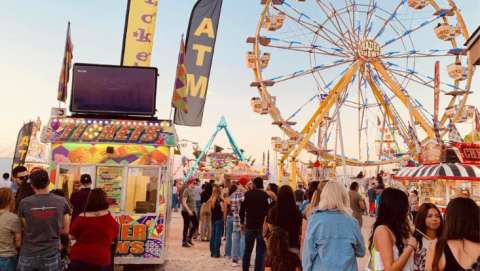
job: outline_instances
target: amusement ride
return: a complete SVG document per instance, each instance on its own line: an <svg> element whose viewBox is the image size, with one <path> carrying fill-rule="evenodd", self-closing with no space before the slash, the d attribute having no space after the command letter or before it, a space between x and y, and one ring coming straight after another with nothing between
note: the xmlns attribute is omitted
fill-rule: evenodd
<svg viewBox="0 0 480 271"><path fill-rule="evenodd" d="M252 98L251 105L254 111L262 115L270 115L273 124L280 128L285 136L272 138L273 149L279 153L278 166L278 179L288 177L291 185L296 185L302 151L315 157L317 165L334 168L343 165L363 167L389 165L416 158L421 143L446 134L448 125L461 123L464 119L474 69L463 46L469 35L460 10L453 1L419 0L382 1L364 0L324 1L286 0L261 0L262 10L255 34L246 40L253 47L246 55L247 66L253 71L254 80L250 85L258 90L259 96ZM445 108L435 125L432 107L436 79L442 94L442 104ZM434 62L440 60L442 64L440 75L434 78ZM344 141L347 137L358 146L346 145ZM375 139L375 131L381 131L380 136Z"/></svg>

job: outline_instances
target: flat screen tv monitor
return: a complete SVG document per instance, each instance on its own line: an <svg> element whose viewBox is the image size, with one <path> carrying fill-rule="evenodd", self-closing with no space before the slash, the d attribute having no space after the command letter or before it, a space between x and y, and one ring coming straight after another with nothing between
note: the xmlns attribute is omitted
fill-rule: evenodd
<svg viewBox="0 0 480 271"><path fill-rule="evenodd" d="M77 63L73 65L72 92L70 107L71 112L85 114L117 114L139 116L153 116L155 113L157 74L157 69L148 67L133 67L91 64Z"/></svg>

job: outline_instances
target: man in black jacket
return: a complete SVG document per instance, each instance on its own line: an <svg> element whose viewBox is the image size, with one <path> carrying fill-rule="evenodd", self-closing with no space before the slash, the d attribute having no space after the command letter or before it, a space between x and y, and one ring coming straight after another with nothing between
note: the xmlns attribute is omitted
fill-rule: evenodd
<svg viewBox="0 0 480 271"><path fill-rule="evenodd" d="M268 202L269 196L263 189L263 180L258 177L253 180L254 188L253 190L246 192L245 197L240 209L240 219L242 231L245 231L245 249L242 262L243 271L248 271L249 269L251 256L255 242L257 242L256 246L255 271L262 271L264 268L264 261L266 249L266 245L264 240L262 231L264 222L268 212Z"/></svg>
<svg viewBox="0 0 480 271"><path fill-rule="evenodd" d="M92 180L90 175L88 174L82 174L80 178L80 180L81 188L77 191L73 192L70 197L70 201L73 207L72 219L72 223L82 212L85 212L85 206L88 200L88 198L90 194L92 184Z"/></svg>

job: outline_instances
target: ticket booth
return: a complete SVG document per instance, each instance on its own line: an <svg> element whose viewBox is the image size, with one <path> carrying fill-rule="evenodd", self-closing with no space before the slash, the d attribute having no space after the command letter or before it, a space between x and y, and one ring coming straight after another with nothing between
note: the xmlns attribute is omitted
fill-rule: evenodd
<svg viewBox="0 0 480 271"><path fill-rule="evenodd" d="M154 120L150 121L117 120L111 119L92 119L65 117L51 119L48 128L48 139L51 144L51 155L50 174L55 187L63 189L68 197L80 187L80 176L87 173L92 177L93 187L101 188L106 192L110 202L110 210L120 225L120 229L115 257L115 264L162 264L165 259L166 237L169 205L171 201L171 168L173 148L176 144L176 135L169 121Z"/></svg>

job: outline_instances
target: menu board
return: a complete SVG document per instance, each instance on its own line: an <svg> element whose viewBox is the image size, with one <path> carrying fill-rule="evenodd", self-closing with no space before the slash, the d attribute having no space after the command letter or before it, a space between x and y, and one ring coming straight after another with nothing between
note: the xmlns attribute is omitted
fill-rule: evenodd
<svg viewBox="0 0 480 271"><path fill-rule="evenodd" d="M120 212L121 193L123 180L124 171L124 167L116 167L102 166L97 168L96 183L96 187L102 189L106 192L110 205L109 210L112 212Z"/></svg>

